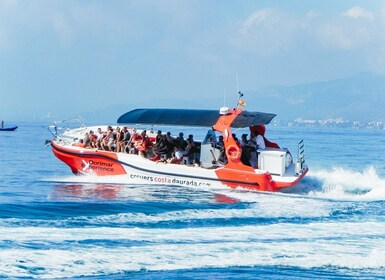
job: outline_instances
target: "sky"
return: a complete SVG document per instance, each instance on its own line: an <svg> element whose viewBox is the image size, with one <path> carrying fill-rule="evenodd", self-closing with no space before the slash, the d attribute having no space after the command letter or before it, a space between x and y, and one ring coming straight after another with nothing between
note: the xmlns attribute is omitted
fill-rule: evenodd
<svg viewBox="0 0 385 280"><path fill-rule="evenodd" d="M50 116L63 118L116 105L127 105L127 112L137 105L151 107L174 107L184 103L186 108L199 107L204 109L209 100L222 106L225 99L235 99L237 90L246 92L270 85L293 85L342 78L363 72L385 74L385 1L305 0L258 1L214 0L138 0L112 1L0 0L0 119L13 120L27 120ZM117 117L125 112L117 112Z"/></svg>

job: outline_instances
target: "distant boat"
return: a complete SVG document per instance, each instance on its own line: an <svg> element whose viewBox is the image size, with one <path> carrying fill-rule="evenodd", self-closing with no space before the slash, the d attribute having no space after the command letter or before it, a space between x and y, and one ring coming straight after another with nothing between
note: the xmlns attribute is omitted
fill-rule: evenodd
<svg viewBox="0 0 385 280"><path fill-rule="evenodd" d="M5 127L0 127L0 131L13 131L17 129L19 127L17 126L7 126L9 127L3 126Z"/></svg>

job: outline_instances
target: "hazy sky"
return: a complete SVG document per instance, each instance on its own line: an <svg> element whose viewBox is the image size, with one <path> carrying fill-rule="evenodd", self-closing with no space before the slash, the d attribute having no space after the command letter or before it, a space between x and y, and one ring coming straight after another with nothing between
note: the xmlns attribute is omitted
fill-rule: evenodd
<svg viewBox="0 0 385 280"><path fill-rule="evenodd" d="M164 98L192 100L186 103L186 109L192 105L212 98L222 102L224 93L234 99L237 86L236 77L238 72L240 89L246 91L273 84L290 85L344 77L361 72L383 73L385 69L385 1L347 1L341 0L291 1L179 0L94 1L16 0L0 0L0 119L22 120L51 113L60 116L70 116L79 112L90 111L118 104L133 104L137 101L150 107L165 106L160 99Z"/></svg>

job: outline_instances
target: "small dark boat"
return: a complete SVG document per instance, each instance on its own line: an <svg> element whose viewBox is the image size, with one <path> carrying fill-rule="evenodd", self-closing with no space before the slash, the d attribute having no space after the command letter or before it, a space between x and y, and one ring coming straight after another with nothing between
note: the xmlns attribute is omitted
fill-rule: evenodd
<svg viewBox="0 0 385 280"><path fill-rule="evenodd" d="M13 131L17 129L19 127L17 126L10 126L8 127L0 127L0 131Z"/></svg>

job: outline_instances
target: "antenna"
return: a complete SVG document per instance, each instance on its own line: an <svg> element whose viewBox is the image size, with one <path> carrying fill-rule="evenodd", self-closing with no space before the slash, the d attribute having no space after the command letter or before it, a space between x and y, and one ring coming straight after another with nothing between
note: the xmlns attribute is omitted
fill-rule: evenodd
<svg viewBox="0 0 385 280"><path fill-rule="evenodd" d="M224 87L224 97L223 95L224 101L223 105L225 108L226 104L226 90Z"/></svg>
<svg viewBox="0 0 385 280"><path fill-rule="evenodd" d="M229 113L229 109L230 108L226 107L225 102L226 104L226 91L224 88L224 106L220 108L220 114L222 115L226 115Z"/></svg>

